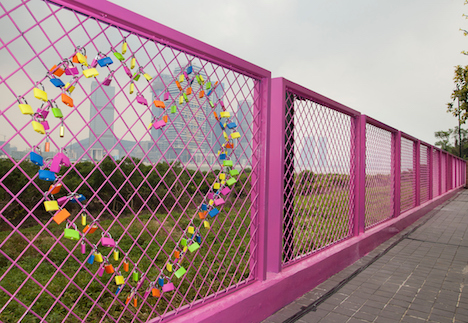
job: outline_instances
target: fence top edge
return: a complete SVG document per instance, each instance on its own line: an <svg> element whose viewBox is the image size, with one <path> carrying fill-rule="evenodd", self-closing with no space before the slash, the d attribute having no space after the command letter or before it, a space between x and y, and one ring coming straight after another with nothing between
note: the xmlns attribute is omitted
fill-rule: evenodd
<svg viewBox="0 0 468 323"><path fill-rule="evenodd" d="M311 100L322 105L337 111L344 113L353 117L359 116L362 113L329 98L316 92L306 88L302 86L287 79L280 77L282 78L276 78L272 80L280 80L283 82L285 90L293 92L295 94Z"/></svg>
<svg viewBox="0 0 468 323"><path fill-rule="evenodd" d="M126 30L152 40L157 41L181 51L189 53L225 67L259 79L271 77L271 71L265 69L222 50L166 26L127 9L105 0L44 0L50 3L65 7Z"/></svg>

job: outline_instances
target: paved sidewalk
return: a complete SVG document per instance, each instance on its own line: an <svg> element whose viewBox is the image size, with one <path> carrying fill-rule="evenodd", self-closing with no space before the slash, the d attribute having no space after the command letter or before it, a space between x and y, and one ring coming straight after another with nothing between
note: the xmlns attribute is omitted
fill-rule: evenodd
<svg viewBox="0 0 468 323"><path fill-rule="evenodd" d="M363 258L296 300L264 321L264 323L291 322L318 322L322 323L335 322L339 323L372 322L392 323L397 322L468 322L468 190L464 190L454 198L430 212L411 226L381 245Z"/></svg>

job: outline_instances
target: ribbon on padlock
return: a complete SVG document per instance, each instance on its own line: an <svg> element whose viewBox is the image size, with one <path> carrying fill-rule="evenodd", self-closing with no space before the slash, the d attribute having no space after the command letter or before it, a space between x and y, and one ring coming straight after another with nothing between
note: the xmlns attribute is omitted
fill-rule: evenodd
<svg viewBox="0 0 468 323"><path fill-rule="evenodd" d="M109 232L106 233L104 232L101 233L102 236L101 241L101 245L105 247L110 247L115 248L116 246L115 242L112 238Z"/></svg>

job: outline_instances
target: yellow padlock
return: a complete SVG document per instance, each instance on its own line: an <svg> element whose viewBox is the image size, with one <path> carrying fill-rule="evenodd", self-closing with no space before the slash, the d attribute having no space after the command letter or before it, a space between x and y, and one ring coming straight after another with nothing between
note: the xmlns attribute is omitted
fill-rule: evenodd
<svg viewBox="0 0 468 323"><path fill-rule="evenodd" d="M210 225L208 221L204 221L204 226L206 229L210 229Z"/></svg>
<svg viewBox="0 0 468 323"><path fill-rule="evenodd" d="M168 263L167 262L166 269L170 272L172 272L173 266L172 268L172 264Z"/></svg>
<svg viewBox="0 0 468 323"><path fill-rule="evenodd" d="M228 111L223 111L221 112L220 113L220 117L223 118L230 118L230 112Z"/></svg>
<svg viewBox="0 0 468 323"><path fill-rule="evenodd" d="M224 180L226 175L225 173L220 173L219 176L220 180Z"/></svg>
<svg viewBox="0 0 468 323"><path fill-rule="evenodd" d="M146 81L151 81L152 79L152 78L148 73L144 73L144 77L148 80Z"/></svg>
<svg viewBox="0 0 468 323"><path fill-rule="evenodd" d="M67 82L64 88L67 92L71 94L74 91L75 87L76 86L72 85L68 82Z"/></svg>
<svg viewBox="0 0 468 323"><path fill-rule="evenodd" d="M22 114L29 115L33 115L34 113L34 112L31 106L29 105L24 97L19 96L17 99L19 105L18 105ZM21 103L21 98L24 102L25 103Z"/></svg>
<svg viewBox="0 0 468 323"><path fill-rule="evenodd" d="M188 229L188 233L193 234L194 232L194 227L193 226L189 226Z"/></svg>
<svg viewBox="0 0 468 323"><path fill-rule="evenodd" d="M103 257L101 253L100 252L96 252L94 253L95 259L95 261L101 263L103 262Z"/></svg>
<svg viewBox="0 0 468 323"><path fill-rule="evenodd" d="M136 65L136 60L134 56L133 55L131 60L130 67L132 70Z"/></svg>
<svg viewBox="0 0 468 323"><path fill-rule="evenodd" d="M43 90L38 89L40 88L34 88L33 90L34 96L38 99L42 100L42 101L46 102L48 101L48 97L46 92Z"/></svg>
<svg viewBox="0 0 468 323"><path fill-rule="evenodd" d="M233 132L235 133L231 133L231 138L233 139L237 139L241 137L240 133L238 132Z"/></svg>
<svg viewBox="0 0 468 323"><path fill-rule="evenodd" d="M95 77L99 75L99 73L96 68L91 68L89 69L83 70L83 74L84 74L86 78Z"/></svg>
<svg viewBox="0 0 468 323"><path fill-rule="evenodd" d="M45 130L43 125L40 123L36 121L32 121L31 123L33 127L34 131L35 131L41 134L45 134Z"/></svg>
<svg viewBox="0 0 468 323"><path fill-rule="evenodd" d="M52 201L45 201L44 204L45 210L48 212L55 211L59 210L58 202L54 200Z"/></svg>
<svg viewBox="0 0 468 323"><path fill-rule="evenodd" d="M220 188L220 183L214 183L213 186L214 189L217 190Z"/></svg>
<svg viewBox="0 0 468 323"><path fill-rule="evenodd" d="M119 251L114 249L113 252L113 259L116 261L120 260L119 259Z"/></svg>
<svg viewBox="0 0 468 323"><path fill-rule="evenodd" d="M125 40L124 41L122 45L122 54L125 54L127 50L127 44Z"/></svg>
<svg viewBox="0 0 468 323"><path fill-rule="evenodd" d="M185 79L183 74L182 73L179 77L179 81L181 84L184 80Z"/></svg>
<svg viewBox="0 0 468 323"><path fill-rule="evenodd" d="M134 89L135 87L133 81L130 85L130 88L129 93L132 94L134 93Z"/></svg>
<svg viewBox="0 0 468 323"><path fill-rule="evenodd" d="M121 285L125 283L125 279L124 278L120 273L120 271L115 277L115 281L116 285Z"/></svg>
<svg viewBox="0 0 468 323"><path fill-rule="evenodd" d="M86 59L85 55L81 54L83 53L78 52L77 54L76 52L76 55L78 62L87 67L88 65L87 59Z"/></svg>
<svg viewBox="0 0 468 323"><path fill-rule="evenodd" d="M86 224L86 214L82 214L81 217L81 223L84 227Z"/></svg>
<svg viewBox="0 0 468 323"><path fill-rule="evenodd" d="M180 96L179 100L179 104L183 104L184 100L184 97L182 96Z"/></svg>

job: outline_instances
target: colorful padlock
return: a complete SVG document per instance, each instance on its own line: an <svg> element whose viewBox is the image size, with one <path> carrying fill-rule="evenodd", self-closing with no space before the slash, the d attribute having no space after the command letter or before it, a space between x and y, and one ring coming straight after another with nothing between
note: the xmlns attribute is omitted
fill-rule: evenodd
<svg viewBox="0 0 468 323"><path fill-rule="evenodd" d="M67 219L70 215L70 213L64 208L58 212L54 215L53 220L58 224L60 224Z"/></svg>
<svg viewBox="0 0 468 323"><path fill-rule="evenodd" d="M50 82L56 87L61 88L65 86L65 84L61 79L57 78L50 78Z"/></svg>
<svg viewBox="0 0 468 323"><path fill-rule="evenodd" d="M42 88L42 90L36 87L33 89L33 93L36 98L41 100L45 102L49 101L48 100L47 93L46 93L43 85L41 84L43 83L38 83L38 85L40 84Z"/></svg>
<svg viewBox="0 0 468 323"><path fill-rule="evenodd" d="M113 75L114 71L112 71L114 70L110 71L108 75L104 80L101 85L108 86L110 85L113 78Z"/></svg>
<svg viewBox="0 0 468 323"><path fill-rule="evenodd" d="M34 131L35 131L41 134L45 134L45 130L44 126L40 122L33 120L31 123L33 127Z"/></svg>
<svg viewBox="0 0 468 323"><path fill-rule="evenodd" d="M38 171L39 177L39 179L47 181L52 181L52 182L56 180L56 176L54 172L52 172L49 170L42 169Z"/></svg>
<svg viewBox="0 0 468 323"><path fill-rule="evenodd" d="M113 264L111 264L107 262L108 263L104 266L105 270L106 273L110 274L114 273L114 269L112 265Z"/></svg>
<svg viewBox="0 0 468 323"><path fill-rule="evenodd" d="M102 58L98 60L97 59L97 63L98 63L100 67L106 67L112 64L113 64L113 62L111 58L109 57L105 57L103 58Z"/></svg>
<svg viewBox="0 0 468 323"><path fill-rule="evenodd" d="M64 72L65 74L65 70L61 67L62 63L58 64L60 65L55 65L48 71L55 75L59 77L63 75Z"/></svg>
<svg viewBox="0 0 468 323"><path fill-rule="evenodd" d="M43 166L44 165L44 161L42 156L39 154L35 152L36 147L33 147L33 151L30 152L30 161L34 164L39 166ZM40 154L40 150L38 146L37 148Z"/></svg>
<svg viewBox="0 0 468 323"><path fill-rule="evenodd" d="M54 195L59 193L62 187L62 183L53 183L55 184L51 184L49 188L49 193L53 195Z"/></svg>
<svg viewBox="0 0 468 323"><path fill-rule="evenodd" d="M79 72L78 68L73 65L73 62L67 60L67 67L65 69L65 74L68 75L78 75L79 73ZM71 66L69 65L70 63L71 65Z"/></svg>
<svg viewBox="0 0 468 323"><path fill-rule="evenodd" d="M117 275L115 277L115 281L116 285L123 285L125 283L125 279L124 278L120 272L117 272Z"/></svg>
<svg viewBox="0 0 468 323"><path fill-rule="evenodd" d="M74 103L72 98L66 94L64 93L61 94L61 99L64 104L70 107L74 107Z"/></svg>
<svg viewBox="0 0 468 323"><path fill-rule="evenodd" d="M86 78L88 78L95 77L99 75L99 73L96 68L91 68L83 70L83 73Z"/></svg>
<svg viewBox="0 0 468 323"><path fill-rule="evenodd" d="M91 234L95 232L98 228L97 224L95 222L91 222L88 226L87 224L83 230L83 233L87 234Z"/></svg>
<svg viewBox="0 0 468 323"><path fill-rule="evenodd" d="M126 74L131 78L132 78L132 73L130 69L123 63L123 68Z"/></svg>
<svg viewBox="0 0 468 323"><path fill-rule="evenodd" d="M148 105L147 101L144 97L144 96L138 93L137 92L137 96L136 98L138 103L146 106Z"/></svg>
<svg viewBox="0 0 468 323"><path fill-rule="evenodd" d="M68 228L68 222L64 231L64 237L71 240L79 240L80 238L80 234L75 224L73 222L72 225L74 228L75 229Z"/></svg>
<svg viewBox="0 0 468 323"><path fill-rule="evenodd" d="M59 206L57 201L53 200L51 201L44 201L44 206L46 211L49 212L55 211L59 210Z"/></svg>
<svg viewBox="0 0 468 323"><path fill-rule="evenodd" d="M112 238L109 232L106 233L102 232L101 234L102 236L101 241L101 245L104 247L110 247L115 248L116 245L114 240Z"/></svg>
<svg viewBox="0 0 468 323"><path fill-rule="evenodd" d="M18 106L22 114L29 115L33 115L34 113L33 109L32 108L27 102L25 98L21 96L20 95L17 99L17 100L19 104ZM25 103L21 103L21 100L25 101L23 102Z"/></svg>

